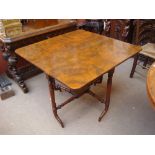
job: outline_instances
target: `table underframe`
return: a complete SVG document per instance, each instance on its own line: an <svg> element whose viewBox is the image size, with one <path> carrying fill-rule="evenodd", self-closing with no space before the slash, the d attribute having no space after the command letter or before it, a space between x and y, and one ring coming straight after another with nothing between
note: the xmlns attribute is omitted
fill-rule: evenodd
<svg viewBox="0 0 155 155"><path fill-rule="evenodd" d="M98 119L99 123L101 121L103 117L107 112L109 108L111 92L112 84L112 79L114 71L114 68L109 71L108 72L107 86L105 99L104 99L100 97L90 90L90 82L87 86L87 89L85 89L79 93L75 94L73 94L70 88L67 90L70 90L70 92L73 96L68 99L64 102L58 105L56 103L55 96L55 92L56 88L55 79L48 75L45 76L47 76L49 88L51 101L52 106L52 110L55 117L57 121L58 121L62 128L64 128L64 124L58 115L58 110L61 109L61 108L75 99L79 98L80 97L86 93L87 93L92 96L94 97L102 103L106 104L105 105L102 112L101 113ZM93 84L92 82L91 84Z"/></svg>

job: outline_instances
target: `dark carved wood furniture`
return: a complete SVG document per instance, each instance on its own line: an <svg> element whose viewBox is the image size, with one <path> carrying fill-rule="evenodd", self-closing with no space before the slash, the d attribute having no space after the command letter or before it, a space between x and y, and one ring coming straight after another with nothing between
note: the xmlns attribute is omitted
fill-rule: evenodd
<svg viewBox="0 0 155 155"><path fill-rule="evenodd" d="M42 70L46 74L48 79L51 99L53 112L55 117L62 127L65 127L57 112L59 108L60 109L65 105L84 94L87 93L94 97L105 104L105 106L98 120L101 121L102 117L105 115L108 110L110 101L111 88L112 84L112 78L114 71L115 67L139 52L142 49L138 46L132 45L121 41L110 38L94 33L82 30L77 30L71 32L48 39L16 50L16 53L22 57ZM104 74L108 73L107 88L106 93L105 100L104 100L91 91L91 85L95 83L97 79L104 75ZM56 85L55 84L57 81L63 84L65 90L72 94L73 96L60 105L56 105L54 90Z"/></svg>
<svg viewBox="0 0 155 155"><path fill-rule="evenodd" d="M151 64L155 59L155 27L155 20L142 20L138 19L140 20L135 20L135 30L134 37L135 35L134 43L138 45L141 45L143 50L136 56L134 60L132 69L130 75L131 79L133 77L137 64L138 64L144 68L148 69L147 64ZM143 65L140 65L141 62L143 62Z"/></svg>
<svg viewBox="0 0 155 155"><path fill-rule="evenodd" d="M147 77L147 89L148 95L155 110L155 63L153 63L148 72Z"/></svg>
<svg viewBox="0 0 155 155"><path fill-rule="evenodd" d="M107 36L113 38L123 41L127 42L132 43L134 27L134 20L132 19L89 19L85 20L77 20L79 24L78 25L79 28L82 29L92 32L99 33L97 34L102 34Z"/></svg>
<svg viewBox="0 0 155 155"><path fill-rule="evenodd" d="M136 30L135 35L135 44L143 45L149 42L155 43L155 35L154 37L155 31L155 20L147 19L143 20L145 19L137 19L139 20L135 20L134 25L135 23L135 32Z"/></svg>
<svg viewBox="0 0 155 155"><path fill-rule="evenodd" d="M104 29L104 20L102 19L89 19L85 20L85 21L83 25L82 24L80 28L81 28L88 31L100 34L102 34L102 33Z"/></svg>
<svg viewBox="0 0 155 155"><path fill-rule="evenodd" d="M105 20L104 21L105 25L104 30L102 33L107 36L113 38L123 41L131 43L132 41L133 24L133 20L125 19L107 19Z"/></svg>
<svg viewBox="0 0 155 155"><path fill-rule="evenodd" d="M38 68L35 67L30 63L15 54L15 50L21 47L38 42L45 39L59 35L77 29L76 26L76 22L74 21L68 21L62 20L60 21L55 19L51 20L24 20L22 21L23 25L23 32L17 36L13 37L1 37L0 39L3 44L3 48L2 52L5 59L8 63L8 75L15 80L15 81L22 89L24 93L28 92L28 89L25 84L24 81L26 79L41 72Z"/></svg>

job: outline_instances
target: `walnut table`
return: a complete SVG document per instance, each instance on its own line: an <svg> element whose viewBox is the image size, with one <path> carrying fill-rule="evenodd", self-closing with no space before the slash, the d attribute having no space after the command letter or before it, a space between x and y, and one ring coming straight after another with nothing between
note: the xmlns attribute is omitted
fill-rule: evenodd
<svg viewBox="0 0 155 155"><path fill-rule="evenodd" d="M148 72L147 77L147 89L148 95L154 108L155 108L155 63L153 63Z"/></svg>
<svg viewBox="0 0 155 155"><path fill-rule="evenodd" d="M74 99L79 97L85 93L87 93L97 98L99 101L104 102L105 106L98 120L100 121L107 111L109 107L112 82L112 77L116 66L138 53L141 49L141 47L133 45L117 40L82 30L77 30L61 35L21 48L17 49L15 52L22 57L39 68L44 71L48 78L53 112L55 117L63 128L64 126L56 111ZM94 93L90 89L90 87L99 77L108 72L107 88L105 100L101 99ZM66 88L73 96L63 103L57 106L55 100L55 96L54 92L55 86L55 81L58 81L63 84Z"/></svg>

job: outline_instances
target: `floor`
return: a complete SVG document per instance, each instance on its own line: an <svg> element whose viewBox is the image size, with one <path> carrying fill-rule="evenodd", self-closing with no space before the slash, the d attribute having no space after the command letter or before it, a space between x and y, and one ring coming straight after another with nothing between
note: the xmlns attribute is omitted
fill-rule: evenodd
<svg viewBox="0 0 155 155"><path fill-rule="evenodd" d="M47 82L45 75L41 74L30 79L25 82L29 88L30 92L26 94L22 93L22 92L14 82L12 86L17 96L15 96L0 102L0 134L155 134L155 112L150 105L147 95L146 88L146 72L139 68L137 70L142 72L143 76L136 74L133 79L129 79L129 74L131 69L132 63L132 58L116 68L114 75L113 82L113 86L109 111L99 124L97 120L103 108L103 104L99 103L100 102L88 95L85 95L80 98L75 100L60 110L59 114L65 124L65 128L61 128L57 122L54 118L52 113ZM103 84L97 86L92 88L99 96L102 96L105 92L107 76L104 76ZM56 98L58 103L60 103L65 99L71 95L65 92L56 92Z"/></svg>

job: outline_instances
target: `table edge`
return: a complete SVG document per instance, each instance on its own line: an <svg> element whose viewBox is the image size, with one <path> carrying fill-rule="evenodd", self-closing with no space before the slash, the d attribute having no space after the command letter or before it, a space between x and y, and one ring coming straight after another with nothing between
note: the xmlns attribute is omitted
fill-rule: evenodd
<svg viewBox="0 0 155 155"><path fill-rule="evenodd" d="M155 65L155 63L153 63L150 68L147 74L147 78L146 83L147 92L150 102L150 103L154 110L155 110L155 100L153 98L149 88L150 87L149 82L149 75L152 69L152 67L151 69L152 65Z"/></svg>

